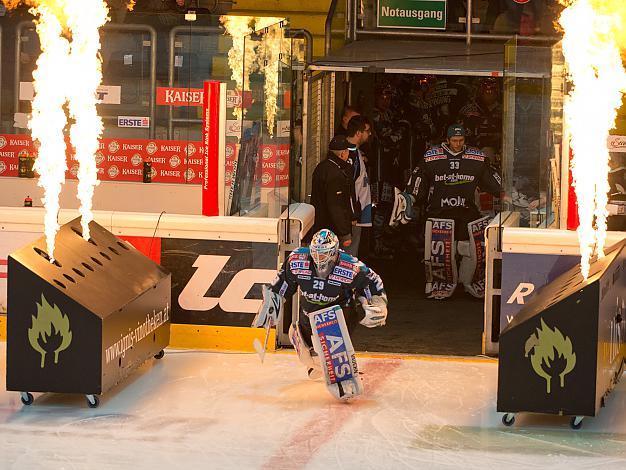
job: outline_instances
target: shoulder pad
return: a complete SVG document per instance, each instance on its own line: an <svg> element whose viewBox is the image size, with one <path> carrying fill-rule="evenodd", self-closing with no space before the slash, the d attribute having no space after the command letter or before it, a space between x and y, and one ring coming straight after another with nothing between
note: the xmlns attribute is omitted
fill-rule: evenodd
<svg viewBox="0 0 626 470"><path fill-rule="evenodd" d="M310 251L309 247L300 247L293 251L292 251L288 258L290 261L293 260L308 259L310 255Z"/></svg>
<svg viewBox="0 0 626 470"><path fill-rule="evenodd" d="M464 152L462 158L466 159L470 159L480 161L485 161L486 157L484 153L480 150L477 148L471 147L467 147Z"/></svg>
<svg viewBox="0 0 626 470"><path fill-rule="evenodd" d="M355 257L351 255L344 252L340 252L340 256L338 261L338 265L345 268L351 269L356 272L363 271L367 273L368 269L366 265Z"/></svg>
<svg viewBox="0 0 626 470"><path fill-rule="evenodd" d="M358 263L358 259L351 255L345 252L341 251L340 250L339 261L342 262L347 263L355 265Z"/></svg>
<svg viewBox="0 0 626 470"><path fill-rule="evenodd" d="M427 157L429 157L435 155L439 155L444 153L443 148L439 146L440 147L432 147L426 151L424 156Z"/></svg>
<svg viewBox="0 0 626 470"><path fill-rule="evenodd" d="M433 147L426 152L424 156L424 162L429 162L442 159L446 159L447 157L442 147Z"/></svg>

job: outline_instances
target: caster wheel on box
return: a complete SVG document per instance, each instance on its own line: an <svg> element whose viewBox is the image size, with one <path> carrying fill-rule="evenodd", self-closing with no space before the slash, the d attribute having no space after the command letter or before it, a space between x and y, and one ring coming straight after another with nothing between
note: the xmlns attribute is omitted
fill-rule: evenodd
<svg viewBox="0 0 626 470"><path fill-rule="evenodd" d="M515 415L512 413L505 413L502 417L502 423L506 426L512 426L515 422Z"/></svg>
<svg viewBox="0 0 626 470"><path fill-rule="evenodd" d="M164 350L161 350L155 355L154 356L155 359L159 360L163 358L165 354Z"/></svg>
<svg viewBox="0 0 626 470"><path fill-rule="evenodd" d="M21 400L24 405L30 405L33 403L34 399L33 395L29 392L21 392Z"/></svg>
<svg viewBox="0 0 626 470"><path fill-rule="evenodd" d="M573 416L570 420L570 426L572 429L577 430L581 428L582 426L583 418L585 417L579 416Z"/></svg>
<svg viewBox="0 0 626 470"><path fill-rule="evenodd" d="M87 400L89 408L97 408L99 405L99 397L96 395L86 395Z"/></svg>

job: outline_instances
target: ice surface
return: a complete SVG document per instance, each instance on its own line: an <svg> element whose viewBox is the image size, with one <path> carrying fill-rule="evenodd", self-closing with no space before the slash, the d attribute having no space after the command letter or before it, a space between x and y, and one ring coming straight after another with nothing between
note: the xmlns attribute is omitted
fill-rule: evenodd
<svg viewBox="0 0 626 470"><path fill-rule="evenodd" d="M82 395L36 394L33 406L23 406L18 393L4 391L6 344L0 342L0 469L299 469L441 469L626 468L626 383L621 382L598 417L585 419L582 430L570 431L568 418L520 414L513 428L504 428L495 409L497 368L496 361L382 356L359 356L365 380L365 396L349 405L333 401L322 383L309 381L293 353L268 354L262 366L257 355L180 351L168 351L161 361L149 361L119 387L102 396L99 409L89 409Z"/></svg>

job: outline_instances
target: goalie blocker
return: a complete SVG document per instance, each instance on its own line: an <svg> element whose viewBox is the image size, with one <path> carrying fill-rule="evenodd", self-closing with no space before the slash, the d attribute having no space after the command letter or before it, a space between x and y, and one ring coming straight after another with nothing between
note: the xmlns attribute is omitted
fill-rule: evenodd
<svg viewBox="0 0 626 470"><path fill-rule="evenodd" d="M467 223L469 239L456 242L455 237L455 221L451 219L445 219L431 218L427 219L425 227L425 270L426 276L425 293L429 298L442 299L450 297L454 292L459 281L464 285L465 291L477 298L483 298L485 287L485 249L484 232L490 220L488 216ZM460 263L457 269L457 257L460 257Z"/></svg>

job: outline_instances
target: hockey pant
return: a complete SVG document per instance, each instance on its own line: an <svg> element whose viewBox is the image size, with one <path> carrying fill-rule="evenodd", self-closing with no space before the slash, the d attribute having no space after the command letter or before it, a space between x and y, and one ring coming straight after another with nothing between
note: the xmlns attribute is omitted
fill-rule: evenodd
<svg viewBox="0 0 626 470"><path fill-rule="evenodd" d="M331 306L308 314L312 333L313 347L318 356L329 392L336 398L342 400L353 398L363 393L363 384L359 375L355 352L351 342L350 336L341 307L337 306Z"/></svg>
<svg viewBox="0 0 626 470"><path fill-rule="evenodd" d="M425 267L426 279L425 292L429 298L442 299L448 298L454 293L456 286L459 281L464 285L465 291L475 297L484 298L485 276L485 264L484 231L490 221L488 216L468 223L468 229L469 239L456 242L454 237L455 231L455 221L451 219L441 219L431 218L427 219L425 229ZM457 268L457 254L460 258L460 262Z"/></svg>

